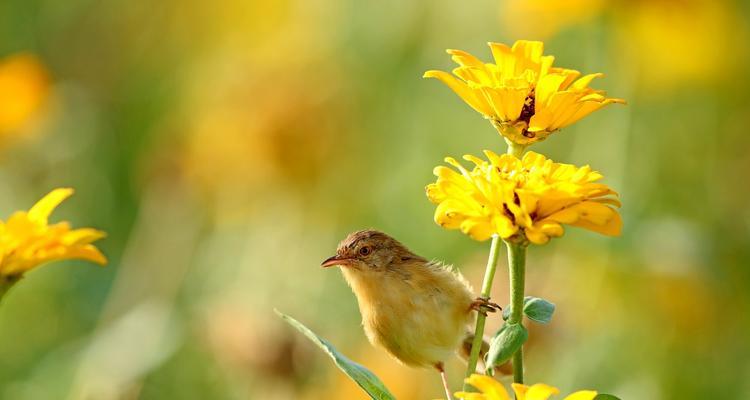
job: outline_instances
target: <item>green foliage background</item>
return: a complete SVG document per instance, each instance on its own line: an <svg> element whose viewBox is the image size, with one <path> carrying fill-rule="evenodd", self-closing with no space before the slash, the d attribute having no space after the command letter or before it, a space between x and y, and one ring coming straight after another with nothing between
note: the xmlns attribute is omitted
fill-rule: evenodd
<svg viewBox="0 0 750 400"><path fill-rule="evenodd" d="M109 232L101 246L112 262L104 269L71 261L33 271L4 299L0 312L0 399L90 398L189 399L344 399L367 398L307 342L274 315L274 307L300 319L351 358L373 370L399 399L441 397L438 375L402 367L365 343L354 298L337 272L317 267L348 232L372 226L390 233L422 255L457 265L478 288L489 246L435 226L423 189L444 156L504 149L504 143L489 124L438 82L421 80L424 70L453 68L444 48L461 48L489 61L488 40L509 43L521 38L546 40L546 53L556 55L558 65L608 75L594 85L629 101L628 106L610 106L532 148L562 162L593 165L622 196L624 231L621 238L606 238L572 228L562 238L528 251L527 293L556 303L555 318L546 326L530 323L527 363L528 382L543 381L567 391L590 388L632 399L750 398L750 309L749 114L748 5L738 1L584 2L591 13L563 8L553 13L561 23L551 31L525 13L510 25L511 2L349 2L330 0L263 2L8 0L0 2L0 56L28 50L42 59L53 78L53 93L42 125L28 138L0 150L0 219L29 206L53 187L72 186L77 192L52 218ZM493 298L504 305L507 285L501 264ZM463 366L458 361L447 366L452 382L458 389Z"/></svg>

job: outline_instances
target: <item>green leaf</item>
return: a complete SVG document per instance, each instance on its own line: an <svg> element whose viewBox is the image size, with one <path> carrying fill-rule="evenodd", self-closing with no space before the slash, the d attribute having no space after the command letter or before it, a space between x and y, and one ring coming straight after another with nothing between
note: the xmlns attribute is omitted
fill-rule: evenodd
<svg viewBox="0 0 750 400"><path fill-rule="evenodd" d="M379 378L369 370L363 366L352 361L339 352L327 341L321 338L301 323L289 316L282 313L277 310L274 310L280 317L302 333L331 357L336 365L347 375L353 380L374 400L395 400L395 398L388 390Z"/></svg>
<svg viewBox="0 0 750 400"><path fill-rule="evenodd" d="M593 399L596 400L619 400L621 399L613 395L607 394L599 394Z"/></svg>
<svg viewBox="0 0 750 400"><path fill-rule="evenodd" d="M524 314L531 320L540 323L545 324L550 321L555 309L555 304L540 298L529 296L524 297ZM508 305L503 309L502 316L503 320L507 321L510 316L510 305Z"/></svg>
<svg viewBox="0 0 750 400"><path fill-rule="evenodd" d="M510 305L507 305L507 306L503 308L502 315L502 319L505 321L507 321L510 316Z"/></svg>
<svg viewBox="0 0 750 400"><path fill-rule="evenodd" d="M524 314L531 320L540 323L545 324L550 321L555 310L555 304L547 301L541 298L527 296L524 300Z"/></svg>
<svg viewBox="0 0 750 400"><path fill-rule="evenodd" d="M488 370L502 364L511 358L513 354L518 351L528 338L528 331L520 324L506 324L495 334L490 343L490 347L487 353L486 360L486 366Z"/></svg>

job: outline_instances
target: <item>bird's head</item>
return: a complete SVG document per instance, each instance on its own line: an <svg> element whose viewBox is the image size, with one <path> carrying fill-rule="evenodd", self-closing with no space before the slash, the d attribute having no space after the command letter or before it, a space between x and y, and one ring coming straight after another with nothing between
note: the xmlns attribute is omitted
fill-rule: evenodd
<svg viewBox="0 0 750 400"><path fill-rule="evenodd" d="M336 254L323 261L321 265L325 267L338 266L362 272L370 271L381 272L398 265L412 261L419 261L426 262L426 260L414 254L398 241L384 233L374 230L362 230L350 234L339 244Z"/></svg>

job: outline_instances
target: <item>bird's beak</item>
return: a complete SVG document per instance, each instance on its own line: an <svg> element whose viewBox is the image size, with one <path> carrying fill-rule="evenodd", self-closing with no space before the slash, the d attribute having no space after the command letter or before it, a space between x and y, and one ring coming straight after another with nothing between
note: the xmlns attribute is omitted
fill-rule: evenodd
<svg viewBox="0 0 750 400"><path fill-rule="evenodd" d="M321 263L321 266L325 268L338 265L346 265L349 263L350 259L342 257L338 255L334 255L334 256L328 258Z"/></svg>

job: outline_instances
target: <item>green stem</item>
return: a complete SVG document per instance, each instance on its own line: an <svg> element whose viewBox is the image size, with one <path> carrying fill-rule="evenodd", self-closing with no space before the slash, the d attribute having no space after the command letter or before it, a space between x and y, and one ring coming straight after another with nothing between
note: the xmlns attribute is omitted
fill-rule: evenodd
<svg viewBox="0 0 750 400"><path fill-rule="evenodd" d="M508 252L509 278L510 290L510 315L507 322L509 324L522 324L523 317L525 274L526 242L506 241ZM523 383L523 357L521 348L513 355L512 360L513 379L514 383Z"/></svg>
<svg viewBox="0 0 750 400"><path fill-rule="evenodd" d="M506 139L506 142L508 146L506 153L514 156L520 159L522 156L527 146L518 144Z"/></svg>
<svg viewBox="0 0 750 400"><path fill-rule="evenodd" d="M20 280L20 276L0 276L0 301L14 284Z"/></svg>
<svg viewBox="0 0 750 400"><path fill-rule="evenodd" d="M489 300L493 280L500 251L500 236L494 235L492 239L490 252L486 268L480 296L485 299ZM466 373L467 378L476 371L476 367L479 355L483 342L483 338L486 316L486 314L480 312L477 316L476 326L475 330ZM463 391L470 391L471 387L467 384L464 384Z"/></svg>

